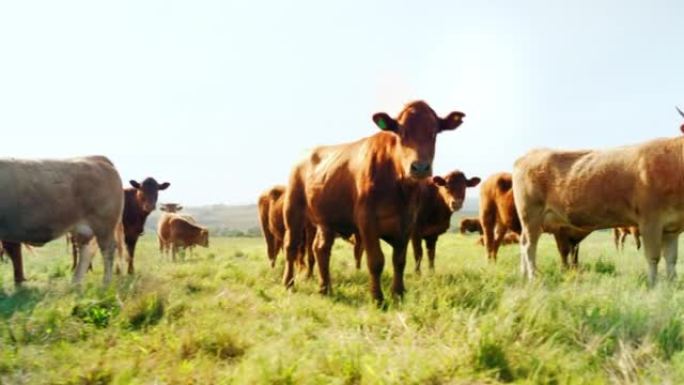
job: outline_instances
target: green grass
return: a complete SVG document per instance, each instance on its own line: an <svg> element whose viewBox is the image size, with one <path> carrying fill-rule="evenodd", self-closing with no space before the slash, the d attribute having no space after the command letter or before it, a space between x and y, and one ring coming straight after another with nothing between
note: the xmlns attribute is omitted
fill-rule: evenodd
<svg viewBox="0 0 684 385"><path fill-rule="evenodd" d="M682 282L665 283L663 271L656 289L646 288L644 259L629 240L625 252L618 255L607 232L592 235L581 247L579 272L562 272L551 236L543 236L539 255L540 279L530 285L520 278L517 247L503 247L496 265L486 262L482 247L474 244L476 238L450 234L439 239L435 273L414 274L411 251L406 273L407 294L403 300L390 300L386 310L378 309L369 297L367 270L355 271L351 248L343 241L333 247L333 294L327 298L317 294L317 280L299 279L294 292L286 292L281 284L282 255L275 271L269 268L263 242L257 238L213 238L210 249L199 249L179 264L159 259L154 238L144 238L138 247L137 275L116 277L113 287L103 289L100 256L81 289L70 286L70 262L63 241L57 241L24 257L29 282L22 289L13 289L10 264L0 265L0 384L481 384L684 383L684 294ZM382 287L389 296L391 265L388 255Z"/></svg>

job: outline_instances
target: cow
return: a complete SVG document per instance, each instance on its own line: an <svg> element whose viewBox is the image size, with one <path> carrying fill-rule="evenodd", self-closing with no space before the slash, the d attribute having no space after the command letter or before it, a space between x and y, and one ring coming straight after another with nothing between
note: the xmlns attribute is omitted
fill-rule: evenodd
<svg viewBox="0 0 684 385"><path fill-rule="evenodd" d="M519 235L514 232L510 231L505 234L505 235L500 245L509 245L518 244L519 242ZM477 246L478 245L484 246L484 240L483 236L480 236L476 242Z"/></svg>
<svg viewBox="0 0 684 385"><path fill-rule="evenodd" d="M519 233L521 230L513 199L511 175L510 173L503 172L492 175L483 182L480 189L480 200L479 204L480 222L484 233L483 238L488 260L496 262L498 249L504 237L507 232Z"/></svg>
<svg viewBox="0 0 684 385"><path fill-rule="evenodd" d="M159 230L163 237L163 241L171 245L172 260L176 261L176 254L179 249L183 249L197 245L204 247L208 247L209 241L209 234L207 229L189 221L181 215L175 213L167 214L167 220L162 223L162 228Z"/></svg>
<svg viewBox="0 0 684 385"><path fill-rule="evenodd" d="M394 273L391 291L398 296L403 296L405 289L403 278L408 242L413 231L419 206L420 182L431 176L437 134L460 126L464 117L463 112L453 112L441 119L425 101L415 101L406 105L395 120L385 113L374 113L372 120L383 131L351 143L319 147L312 150L307 157L294 166L285 195L284 211L286 231L284 243L287 261L283 277L283 284L290 289L294 284L294 264L308 220L316 227L314 250L320 278L320 293L331 293L329 266L331 249L337 233L347 238L357 233L366 253L370 277L370 292L379 305L385 301L379 281L384 267L384 257L379 240L384 240L392 246Z"/></svg>
<svg viewBox="0 0 684 385"><path fill-rule="evenodd" d="M476 232L482 235L483 231L481 223L479 218L464 218L460 221L460 225L459 229L461 234L465 234L471 232Z"/></svg>
<svg viewBox="0 0 684 385"><path fill-rule="evenodd" d="M496 262L499 247L505 240L507 233L520 234L521 226L514 199L512 185L512 174L505 172L492 175L483 183L480 190L480 219L484 232L483 240L488 260ZM578 268L579 243L590 233L582 231L570 231L570 229L562 229L558 231L550 231L554 236L564 269L571 267Z"/></svg>
<svg viewBox="0 0 684 385"><path fill-rule="evenodd" d="M641 247L641 242L639 228L636 226L632 226L630 227L618 227L613 229L613 234L615 246L617 251L623 251L625 242L628 235L633 235L636 245L638 251Z"/></svg>
<svg viewBox="0 0 684 385"><path fill-rule="evenodd" d="M420 273L420 267L423 254L422 240L425 240L430 270L434 270L434 262L438 237L446 232L450 226L451 215L462 207L466 192L466 188L477 186L481 179L477 177L467 178L463 172L456 170L444 176L435 176L422 183L420 194L420 207L418 211L415 227L411 239L414 253L416 273Z"/></svg>
<svg viewBox="0 0 684 385"><path fill-rule="evenodd" d="M116 248L115 231L120 220L123 207L123 191L119 174L111 161L102 155L58 160L51 159L34 160L0 159L0 185L12 187L0 189L0 239L13 263L15 284L19 285L25 280L21 250L21 243L39 246L68 233L84 245L94 237L103 255L104 263L103 284L111 282L114 253ZM73 283L79 284L90 262L92 254L84 246L81 250L83 257L79 262L72 279Z"/></svg>
<svg viewBox="0 0 684 385"><path fill-rule="evenodd" d="M684 137L654 139L638 144L603 150L558 151L546 149L533 150L515 161L513 175L513 185L515 201L522 226L521 241L521 271L525 277L532 280L536 272L536 252L537 242L542 229L577 231L586 231L625 226L638 226L643 238L644 253L649 267L648 274L649 287L655 285L657 274L657 266L662 253L666 261L667 276L674 279L677 256L677 241L680 232L684 230L684 187L682 154L684 150Z"/></svg>
<svg viewBox="0 0 684 385"><path fill-rule="evenodd" d="M163 223L169 220L170 214L174 214L179 215L191 223L196 224L196 220L190 215L186 214L178 214L184 207L176 203L165 203L160 205L160 210L162 212L158 220L157 227L157 233L159 245L159 251L162 256L167 255L171 252L171 244L166 241L168 238L168 234L164 235L161 231L163 227ZM192 249L192 245L190 248Z"/></svg>
<svg viewBox="0 0 684 385"><path fill-rule="evenodd" d="M129 181L131 187L124 189L124 207L122 219L124 234L124 239L128 254L128 274L134 274L134 263L135 249L138 239L144 230L144 225L146 220L149 215L156 207L159 192L168 188L171 183L165 182L160 184L154 178L148 177L141 183L134 180Z"/></svg>

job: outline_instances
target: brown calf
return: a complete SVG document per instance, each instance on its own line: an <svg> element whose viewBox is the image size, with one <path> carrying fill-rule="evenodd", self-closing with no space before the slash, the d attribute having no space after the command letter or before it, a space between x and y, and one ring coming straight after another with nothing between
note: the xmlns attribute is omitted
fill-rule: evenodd
<svg viewBox="0 0 684 385"><path fill-rule="evenodd" d="M437 240L439 236L446 232L450 226L451 215L462 207L467 187L473 187L480 183L480 178L474 177L469 179L460 171L453 171L444 177L436 176L424 182L420 193L420 206L414 231L411 239L416 263L414 270L420 274L420 266L423 254L422 241L425 241L428 254L429 268L433 271Z"/></svg>
<svg viewBox="0 0 684 385"><path fill-rule="evenodd" d="M464 113L454 112L441 119L423 100L407 104L396 120L384 113L376 113L372 119L382 131L372 136L341 145L317 147L308 157L294 167L285 196L284 210L286 230L284 243L287 259L283 280L285 287L294 285L294 265L307 222L311 222L316 228L314 248L320 279L320 291L328 294L331 290L329 267L331 249L337 234L347 237L358 233L367 256L367 264L370 271L370 289L373 297L380 304L383 300L380 279L384 266L384 256L380 247L380 240L386 240L393 248L392 260L394 268L392 292L400 297L405 291L403 279L408 241L414 229L419 203L420 181L431 176L437 134L443 131L456 129L462 122Z"/></svg>
<svg viewBox="0 0 684 385"><path fill-rule="evenodd" d="M641 246L641 241L639 229L637 226L631 226L629 227L618 227L613 229L613 234L615 246L618 251L623 251L625 242L628 235L633 235L636 245L638 251Z"/></svg>
<svg viewBox="0 0 684 385"><path fill-rule="evenodd" d="M481 236L483 233L482 225L479 218L463 218L460 222L460 233L465 234L469 232L478 232Z"/></svg>
<svg viewBox="0 0 684 385"><path fill-rule="evenodd" d="M182 216L178 214L167 214L168 220L162 223L162 227L159 233L164 235L164 242L171 244L172 259L176 261L176 254L179 249L183 249L197 245L204 247L208 247L209 241L209 235L207 229L196 224L192 223Z"/></svg>

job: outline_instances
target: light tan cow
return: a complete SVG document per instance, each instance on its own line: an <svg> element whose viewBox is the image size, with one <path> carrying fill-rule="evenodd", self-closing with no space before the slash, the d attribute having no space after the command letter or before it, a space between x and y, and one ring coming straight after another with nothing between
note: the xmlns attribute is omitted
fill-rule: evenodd
<svg viewBox="0 0 684 385"><path fill-rule="evenodd" d="M81 245L81 256L73 278L73 283L79 283L90 263L92 254L86 245L92 238L96 238L104 260L104 284L111 282L114 253L116 248L115 229L120 220L123 207L123 190L120 177L111 161L101 155L61 160L30 160L4 159L0 160L0 210L0 240L11 243L23 243L40 246L67 233ZM20 253L12 258L15 269L15 282L20 283L24 280L22 261Z"/></svg>
<svg viewBox="0 0 684 385"><path fill-rule="evenodd" d="M649 267L649 285L655 284L658 263L662 253L667 261L667 276L674 279L677 256L677 241L680 232L684 231L684 137L651 140L644 143L605 150L557 151L545 149L532 151L516 161L513 174L514 197L522 227L521 240L521 271L527 278L532 279L536 271L536 256L537 242L543 230L573 232L587 232L600 229L627 226L639 226L643 239L644 251Z"/></svg>

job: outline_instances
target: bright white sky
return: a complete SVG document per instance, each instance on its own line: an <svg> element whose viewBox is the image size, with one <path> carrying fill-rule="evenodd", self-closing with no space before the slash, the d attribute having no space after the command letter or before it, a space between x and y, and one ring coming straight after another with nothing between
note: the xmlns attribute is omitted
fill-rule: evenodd
<svg viewBox="0 0 684 385"><path fill-rule="evenodd" d="M682 120L673 107L684 104L684 1L362 1L168 1L18 1L0 2L0 131L3 135L2 157L64 157L88 154L105 154L115 162L124 180L153 176L172 185L159 199L192 205L216 203L253 203L264 188L286 181L291 165L309 147L353 140L377 132L370 115L381 110L395 116L407 101L424 98L442 116L455 109L468 114L460 129L439 136L435 164L437 174L457 169L482 177L511 168L512 162L532 147L579 148L613 146L678 134Z"/></svg>

